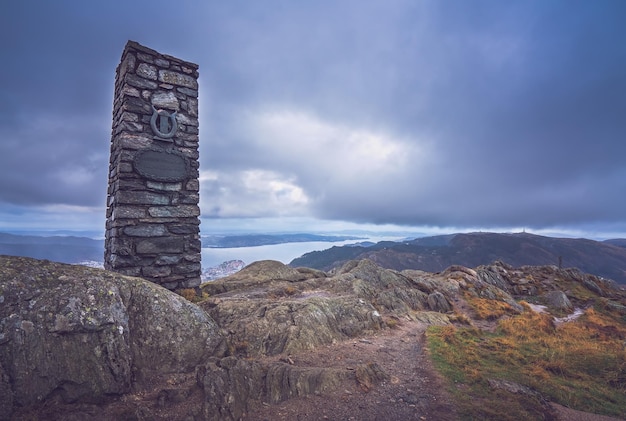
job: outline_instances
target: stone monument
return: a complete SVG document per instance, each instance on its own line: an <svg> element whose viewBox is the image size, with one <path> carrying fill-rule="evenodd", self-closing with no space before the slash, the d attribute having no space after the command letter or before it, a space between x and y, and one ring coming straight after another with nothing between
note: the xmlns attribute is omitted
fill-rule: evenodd
<svg viewBox="0 0 626 421"><path fill-rule="evenodd" d="M200 284L201 258L199 193L198 112L198 65L162 54L129 40L116 71L108 192L104 268L123 274L141 277L173 290L196 287Z"/></svg>

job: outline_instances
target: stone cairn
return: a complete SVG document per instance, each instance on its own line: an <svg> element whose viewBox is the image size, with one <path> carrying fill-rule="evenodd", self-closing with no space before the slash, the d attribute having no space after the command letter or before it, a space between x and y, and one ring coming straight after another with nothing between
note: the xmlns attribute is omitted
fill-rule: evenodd
<svg viewBox="0 0 626 421"><path fill-rule="evenodd" d="M198 66L155 51L128 40L116 73L110 160L105 243L105 268L122 274L141 277L173 290L196 287L200 284L201 264L198 151Z"/></svg>

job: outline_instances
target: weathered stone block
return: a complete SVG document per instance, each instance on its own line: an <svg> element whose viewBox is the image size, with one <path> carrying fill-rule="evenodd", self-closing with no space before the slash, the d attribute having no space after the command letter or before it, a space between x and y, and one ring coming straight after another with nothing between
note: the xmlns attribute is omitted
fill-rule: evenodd
<svg viewBox="0 0 626 421"><path fill-rule="evenodd" d="M131 173L133 169L132 164L123 162L118 165L118 172L121 173Z"/></svg>
<svg viewBox="0 0 626 421"><path fill-rule="evenodd" d="M165 91L160 91L152 94L152 105L159 109L163 108L174 111L180 111L180 103L178 99L174 93L170 91L164 92Z"/></svg>
<svg viewBox="0 0 626 421"><path fill-rule="evenodd" d="M115 184L116 190L146 190L146 183L142 180L138 178L120 178Z"/></svg>
<svg viewBox="0 0 626 421"><path fill-rule="evenodd" d="M148 188L156 190L165 191L180 191L182 188L182 183L169 183L149 181L149 179L146 184Z"/></svg>
<svg viewBox="0 0 626 421"><path fill-rule="evenodd" d="M194 77L181 73L176 72L169 70L159 70L159 81L192 89L197 90L198 86L196 79Z"/></svg>
<svg viewBox="0 0 626 421"><path fill-rule="evenodd" d="M199 254L188 254L190 255L185 255L184 258L185 261L201 263L201 255Z"/></svg>
<svg viewBox="0 0 626 421"><path fill-rule="evenodd" d="M138 134L136 133L122 133L117 136L115 140L121 148L128 149L136 149L134 150L144 149L152 144L152 138L147 136L145 133Z"/></svg>
<svg viewBox="0 0 626 421"><path fill-rule="evenodd" d="M148 62L149 63L153 63L154 61L154 57L151 55L146 53L142 53L141 52L137 53L137 56L140 61Z"/></svg>
<svg viewBox="0 0 626 421"><path fill-rule="evenodd" d="M141 218L145 217L146 213L145 208L141 207L123 206L119 206L112 210L112 219L137 218Z"/></svg>
<svg viewBox="0 0 626 421"><path fill-rule="evenodd" d="M174 273L181 274L200 271L201 267L200 263L190 263L188 264L180 264L173 266L172 271Z"/></svg>
<svg viewBox="0 0 626 421"><path fill-rule="evenodd" d="M176 91L180 92L185 95L190 97L197 98L198 96L198 90L196 89L191 89L182 87L178 87Z"/></svg>
<svg viewBox="0 0 626 421"><path fill-rule="evenodd" d="M194 126L198 126L198 120L194 118L192 118L188 116L183 113L178 113L177 116L177 121L181 124Z"/></svg>
<svg viewBox="0 0 626 421"><path fill-rule="evenodd" d="M121 132L122 131L139 132L143 131L144 127L142 124L134 122L129 122L123 121L117 128L115 132L116 134Z"/></svg>
<svg viewBox="0 0 626 421"><path fill-rule="evenodd" d="M173 233L174 234L180 234L184 235L189 234L195 234L199 233L199 226L196 224L170 224L168 227L169 232Z"/></svg>
<svg viewBox="0 0 626 421"><path fill-rule="evenodd" d="M157 80L157 70L155 66L150 65L146 63L140 63L137 69L136 73L140 76L147 79L153 80Z"/></svg>
<svg viewBox="0 0 626 421"><path fill-rule="evenodd" d="M141 89L155 89L158 87L157 83L143 78L135 74L127 73L124 78L125 82L131 86Z"/></svg>
<svg viewBox="0 0 626 421"><path fill-rule="evenodd" d="M145 191L120 191L117 195L117 203L122 204L135 204L158 205L167 205L170 203L170 199L168 195L161 194Z"/></svg>
<svg viewBox="0 0 626 421"><path fill-rule="evenodd" d="M162 255L164 256L159 256L155 261L156 266L157 265L171 265L179 263L182 259L183 258L179 255Z"/></svg>
<svg viewBox="0 0 626 421"><path fill-rule="evenodd" d="M121 257L122 256L131 256L134 254L133 250L132 241L128 239L122 238L112 243L110 247L111 252L116 255Z"/></svg>
<svg viewBox="0 0 626 421"><path fill-rule="evenodd" d="M189 115L193 117L198 117L198 103L197 99L189 98L187 102L187 110Z"/></svg>
<svg viewBox="0 0 626 421"><path fill-rule="evenodd" d="M167 68L170 66L170 62L167 60L159 58L157 58L154 60L154 64L158 66L163 68Z"/></svg>
<svg viewBox="0 0 626 421"><path fill-rule="evenodd" d="M148 215L155 217L168 217L181 218L196 217L200 215L200 210L198 206L184 205L179 206L156 206L148 208Z"/></svg>
<svg viewBox="0 0 626 421"><path fill-rule="evenodd" d="M196 193L181 193L179 197L179 203L184 204L194 204L199 202L199 195Z"/></svg>
<svg viewBox="0 0 626 421"><path fill-rule="evenodd" d="M147 114L151 113L150 106L142 99L138 97L136 98L127 98L124 102L121 109L124 111L143 114Z"/></svg>
<svg viewBox="0 0 626 421"><path fill-rule="evenodd" d="M136 64L136 56L132 53L128 52L125 56L123 61L120 66L120 72L123 77L123 73L128 72L126 71L134 72L134 71Z"/></svg>
<svg viewBox="0 0 626 421"><path fill-rule="evenodd" d="M145 225L131 226L124 228L124 234L131 236L140 237L158 237L166 235L168 231L167 230L164 225L158 224L143 224Z"/></svg>
<svg viewBox="0 0 626 421"><path fill-rule="evenodd" d="M200 252L201 250L201 241L198 239L194 240L192 240L188 241L187 245L188 245L187 249L189 249L186 251L191 251Z"/></svg>
<svg viewBox="0 0 626 421"><path fill-rule="evenodd" d="M132 113L125 111L120 114L120 120L122 121L135 122L139 122L139 115L135 113Z"/></svg>
<svg viewBox="0 0 626 421"><path fill-rule="evenodd" d="M133 268L137 266L138 260L133 256L124 255L124 256L112 254L111 259L109 263L113 265L117 268ZM132 272L137 274L140 272ZM127 272L124 273L128 274Z"/></svg>
<svg viewBox="0 0 626 421"><path fill-rule="evenodd" d="M136 249L137 253L143 254L158 255L172 253L182 253L184 250L184 238L157 237L149 239L142 240L137 243Z"/></svg>
<svg viewBox="0 0 626 421"><path fill-rule="evenodd" d="M191 191L199 191L199 180L195 179L188 181L185 186L186 190Z"/></svg>
<svg viewBox="0 0 626 421"><path fill-rule="evenodd" d="M167 266L151 266L142 268L142 275L149 278L160 278L169 276L171 273L171 269Z"/></svg>
<svg viewBox="0 0 626 421"><path fill-rule="evenodd" d="M124 86L122 89L122 94L125 95L132 97L140 97L140 92L135 88L129 85L124 85Z"/></svg>

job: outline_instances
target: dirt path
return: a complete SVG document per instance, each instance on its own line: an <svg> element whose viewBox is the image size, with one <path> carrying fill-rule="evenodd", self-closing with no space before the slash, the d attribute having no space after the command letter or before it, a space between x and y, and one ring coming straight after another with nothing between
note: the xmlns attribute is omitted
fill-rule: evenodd
<svg viewBox="0 0 626 421"><path fill-rule="evenodd" d="M315 396L294 399L275 405L261 404L255 405L244 419L249 420L300 420L304 421L321 420L356 420L360 421L389 420L437 420L448 421L458 419L451 400L448 396L425 351L425 325L415 322L403 321L397 327L375 335L323 347L311 352L289 356L295 365L344 368L350 370L359 365L372 363L376 364L387 374L387 378L378 384L370 386L367 381L360 383L347 379L333 395Z"/></svg>

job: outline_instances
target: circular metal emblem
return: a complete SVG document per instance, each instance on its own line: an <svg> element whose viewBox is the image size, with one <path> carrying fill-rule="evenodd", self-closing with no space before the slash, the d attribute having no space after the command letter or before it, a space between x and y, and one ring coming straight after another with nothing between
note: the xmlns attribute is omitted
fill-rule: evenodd
<svg viewBox="0 0 626 421"><path fill-rule="evenodd" d="M172 138L175 134L178 128L176 118L177 112L169 113L165 110L157 110L152 104L153 114L150 121L151 128L154 133L159 137L165 139Z"/></svg>

